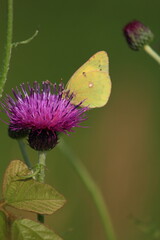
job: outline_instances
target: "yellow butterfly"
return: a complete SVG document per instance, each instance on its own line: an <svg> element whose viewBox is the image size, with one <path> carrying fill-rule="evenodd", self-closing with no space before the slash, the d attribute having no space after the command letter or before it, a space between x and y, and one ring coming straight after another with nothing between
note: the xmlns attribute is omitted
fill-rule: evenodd
<svg viewBox="0 0 160 240"><path fill-rule="evenodd" d="M73 104L78 104L82 101L84 101L81 106L89 106L89 108L93 108L100 107L104 106L107 102L109 98L111 90L111 82L109 74L109 65L108 56L106 52L104 51L100 51L95 54L85 63L75 72L68 82L66 87L66 91L70 90L69 91L69 92L74 94L74 96L71 102Z"/></svg>

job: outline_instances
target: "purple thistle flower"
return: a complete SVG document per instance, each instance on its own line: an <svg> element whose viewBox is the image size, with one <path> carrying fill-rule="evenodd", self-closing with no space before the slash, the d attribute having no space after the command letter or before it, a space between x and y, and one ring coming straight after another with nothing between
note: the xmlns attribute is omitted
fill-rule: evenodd
<svg viewBox="0 0 160 240"><path fill-rule="evenodd" d="M124 31L124 35L127 41L130 48L134 50L139 50L152 41L154 36L153 35L153 34L149 28L139 21L132 21L125 26L123 30Z"/></svg>
<svg viewBox="0 0 160 240"><path fill-rule="evenodd" d="M73 132L73 127L80 127L80 123L86 119L85 113L88 109L88 107L77 108L83 103L76 105L71 104L71 101L74 96L67 93L64 96L64 88L63 84L59 84L59 87L55 84L53 85L47 81L42 83L42 87L39 83L35 82L32 88L29 84L25 85L25 84L20 85L20 89L13 90L14 98L8 95L7 94L1 105L3 108L9 119L9 135L14 138L20 138L28 135L28 141L31 147L36 150L43 151L51 149L57 144L58 138L58 133L64 133Z"/></svg>

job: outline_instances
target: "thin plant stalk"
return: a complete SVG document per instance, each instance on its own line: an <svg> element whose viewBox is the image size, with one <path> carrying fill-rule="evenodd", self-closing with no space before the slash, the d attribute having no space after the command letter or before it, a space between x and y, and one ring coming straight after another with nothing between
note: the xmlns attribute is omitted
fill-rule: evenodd
<svg viewBox="0 0 160 240"><path fill-rule="evenodd" d="M39 164L40 170L37 176L37 181L42 182L40 183L44 183L45 178L45 174L46 160L46 152L39 152ZM37 215L37 220L42 223L44 223L44 215L40 214Z"/></svg>
<svg viewBox="0 0 160 240"><path fill-rule="evenodd" d="M103 226L105 233L106 239L109 240L116 240L116 237L113 228L108 209L101 192L99 188L83 164L80 160L66 144L62 138L60 144L59 142L59 147L61 151L62 151L69 161L69 162L72 166L81 179L87 189L92 197L97 209Z"/></svg>
<svg viewBox="0 0 160 240"><path fill-rule="evenodd" d="M0 71L0 97L2 97L2 95L5 83L7 79L7 75L9 68L10 58L11 60L12 43L13 25L13 0L8 0L7 11L7 25L6 39L4 47L3 60Z"/></svg>
<svg viewBox="0 0 160 240"><path fill-rule="evenodd" d="M18 139L20 140L17 140L19 147L23 157L25 163L28 167L30 170L32 167L28 156L28 152L27 154L25 143L24 144L23 139Z"/></svg>
<svg viewBox="0 0 160 240"><path fill-rule="evenodd" d="M148 55L149 54L159 65L160 63L160 57L149 45L145 45L144 48L144 49Z"/></svg>

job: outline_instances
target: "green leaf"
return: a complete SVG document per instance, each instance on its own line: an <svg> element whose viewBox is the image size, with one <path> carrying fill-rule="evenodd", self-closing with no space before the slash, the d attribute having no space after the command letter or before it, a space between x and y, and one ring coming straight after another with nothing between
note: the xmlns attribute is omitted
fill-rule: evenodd
<svg viewBox="0 0 160 240"><path fill-rule="evenodd" d="M3 240L7 240L8 233L7 228L7 220L5 215L1 210L0 213L0 239Z"/></svg>
<svg viewBox="0 0 160 240"><path fill-rule="evenodd" d="M23 176L25 170L28 169L26 165L20 161L18 160L13 160L7 169L5 175L3 183L3 195L5 200L5 204L9 204L8 205L16 208L41 214L51 214L60 208L64 205L65 201L64 197L55 190L54 188L47 184L40 183L32 179L21 179L20 177L20 173L21 175L23 171ZM16 176L18 175L19 177Z"/></svg>
<svg viewBox="0 0 160 240"><path fill-rule="evenodd" d="M55 189L50 186L46 184L40 183L32 179L28 180L23 180L10 183L9 188L8 186L8 191L6 192L5 199L6 204L7 204L13 207L24 210L42 214L51 214L60 208L64 205L65 201L64 197L58 193Z"/></svg>
<svg viewBox="0 0 160 240"><path fill-rule="evenodd" d="M16 220L12 225L12 229L11 231L13 240L50 240L62 240L62 238L61 238L52 231L43 225L37 222L27 219L24 219L20 220Z"/></svg>
<svg viewBox="0 0 160 240"><path fill-rule="evenodd" d="M13 180L16 180L17 177L21 175L26 175L31 173L32 172L28 169L27 165L25 165L22 161L18 160L13 160L9 165L6 170L4 175L3 182L2 190L3 196L3 198L6 193L8 189L8 187Z"/></svg>

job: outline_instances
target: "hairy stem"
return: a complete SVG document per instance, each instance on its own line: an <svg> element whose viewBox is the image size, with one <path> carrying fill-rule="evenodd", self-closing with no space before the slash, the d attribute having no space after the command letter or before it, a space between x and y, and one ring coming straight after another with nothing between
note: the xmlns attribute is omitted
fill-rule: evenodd
<svg viewBox="0 0 160 240"><path fill-rule="evenodd" d="M27 153L25 144L22 139L20 139L18 140L17 141L19 145L20 150L22 154L25 164L27 165L30 170L31 168L32 167Z"/></svg>
<svg viewBox="0 0 160 240"><path fill-rule="evenodd" d="M101 192L99 188L92 178L87 170L83 164L78 157L74 155L73 151L67 146L65 142L61 139L61 143L60 141L59 146L60 149L65 155L74 169L81 179L91 195L94 202L96 206L102 223L104 228L105 234L107 240L116 240L116 238L111 221L108 209Z"/></svg>
<svg viewBox="0 0 160 240"><path fill-rule="evenodd" d="M8 0L7 20L7 28L6 39L4 49L4 53L3 60L0 71L0 98L2 95L5 83L7 79L7 74L9 69L9 65L11 56L12 46L12 42L13 24L13 0Z"/></svg>
<svg viewBox="0 0 160 240"><path fill-rule="evenodd" d="M37 180L38 181L42 183L44 183L45 175L45 170L46 162L45 164L46 156L46 152L39 152L39 162L40 170L38 175ZM44 223L44 215L40 214L38 214L37 217L38 221L42 223Z"/></svg>
<svg viewBox="0 0 160 240"><path fill-rule="evenodd" d="M156 61L157 61L159 65L160 63L160 57L149 45L145 45L144 48L144 49L147 53L148 54Z"/></svg>

